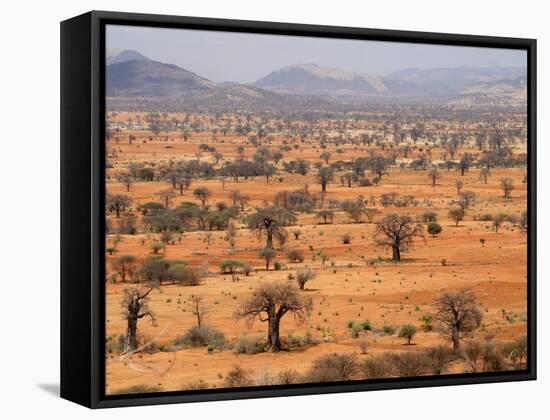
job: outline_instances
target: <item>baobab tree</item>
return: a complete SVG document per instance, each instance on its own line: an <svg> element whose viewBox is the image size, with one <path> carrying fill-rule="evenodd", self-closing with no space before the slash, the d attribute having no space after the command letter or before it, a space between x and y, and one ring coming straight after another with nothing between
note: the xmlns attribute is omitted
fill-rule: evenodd
<svg viewBox="0 0 550 420"><path fill-rule="evenodd" d="M150 309L148 304L150 299L149 295L154 288L151 286L141 286L124 289L124 296L121 305L123 309L123 316L127 323L127 329L124 346L124 353L131 352L137 350L137 331L138 321L145 317L149 317L153 325L156 326L156 318L154 314Z"/></svg>
<svg viewBox="0 0 550 420"><path fill-rule="evenodd" d="M282 244L286 241L287 235L284 226L296 220L296 217L290 212L275 206L269 206L271 207L258 208L256 212L245 219L248 227L251 231L256 232L260 240L264 233L266 236L266 248L273 249L273 239L275 238Z"/></svg>
<svg viewBox="0 0 550 420"><path fill-rule="evenodd" d="M268 322L268 329L266 341L266 350L278 353L281 349L280 334L280 322L284 315L288 313L292 313L295 319L302 322L309 316L313 306L312 301L310 297L302 297L299 293L298 289L291 283L284 281L276 281L278 282L261 283L254 291L251 297L240 307L235 311L235 316L236 320L244 318L251 324L256 318L263 322Z"/></svg>
<svg viewBox="0 0 550 420"><path fill-rule="evenodd" d="M392 260L397 261L401 261L401 252L409 248L412 244L415 238L424 238L422 225L415 223L411 217L392 214L385 217L382 221L378 223L376 228L375 239L378 244L390 246L392 249Z"/></svg>
<svg viewBox="0 0 550 420"><path fill-rule="evenodd" d="M460 350L460 342L462 339L461 335L472 331L480 326L483 315L476 303L474 294L469 289L456 292L450 292L444 293L435 301L435 305L437 312L435 319L441 323L442 329L442 333L452 341L453 345L453 350L457 355Z"/></svg>
<svg viewBox="0 0 550 420"><path fill-rule="evenodd" d="M321 191L323 201L326 193L326 189L329 182L333 180L334 173L334 169L329 166L323 166L318 169L317 178L317 179L321 186Z"/></svg>

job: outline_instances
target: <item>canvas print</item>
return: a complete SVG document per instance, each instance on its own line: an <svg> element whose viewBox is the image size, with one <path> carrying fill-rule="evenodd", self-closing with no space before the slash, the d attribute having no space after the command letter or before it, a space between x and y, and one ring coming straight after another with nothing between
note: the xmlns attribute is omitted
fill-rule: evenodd
<svg viewBox="0 0 550 420"><path fill-rule="evenodd" d="M522 50L114 25L107 25L105 52L105 395L270 386L515 371L527 368L527 52Z"/></svg>

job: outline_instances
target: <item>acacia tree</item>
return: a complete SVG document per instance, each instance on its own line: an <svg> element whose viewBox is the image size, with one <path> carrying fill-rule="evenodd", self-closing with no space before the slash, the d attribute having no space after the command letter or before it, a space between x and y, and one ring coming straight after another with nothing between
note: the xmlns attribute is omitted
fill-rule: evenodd
<svg viewBox="0 0 550 420"><path fill-rule="evenodd" d="M126 192L130 192L130 189L133 184L133 178L130 173L125 172L127 173L122 173L117 176L118 181L123 184L126 188Z"/></svg>
<svg viewBox="0 0 550 420"><path fill-rule="evenodd" d="M465 215L465 209L461 207L457 207L450 210L449 211L449 217L453 219L455 222L455 226L458 227L459 223L459 222L463 220Z"/></svg>
<svg viewBox="0 0 550 420"><path fill-rule="evenodd" d="M255 290L252 295L235 313L235 319L245 318L250 324L257 318L264 322L268 322L268 329L266 343L266 348L268 351L279 352L281 349L280 334L280 322L284 315L290 312L299 321L303 322L309 315L313 306L311 298L300 296L297 288L293 285L285 281L277 281L279 282L262 283Z"/></svg>
<svg viewBox="0 0 550 420"><path fill-rule="evenodd" d="M401 261L401 252L410 247L415 238L424 238L422 225L415 223L411 217L394 214L390 214L377 224L375 235L376 242L382 245L386 245L392 247L392 260L397 261Z"/></svg>
<svg viewBox="0 0 550 420"><path fill-rule="evenodd" d="M197 187L193 192L193 194L196 198L200 200L201 202L202 207L205 208L207 199L211 196L211 192L208 188L204 187Z"/></svg>
<svg viewBox="0 0 550 420"><path fill-rule="evenodd" d="M276 256L276 251L271 248L265 248L258 251L258 256L261 258L265 260L266 266L266 270L269 270L269 267L271 262Z"/></svg>
<svg viewBox="0 0 550 420"><path fill-rule="evenodd" d="M479 179L482 180L483 180L484 184L487 184L488 180L488 178L490 175L490 169L488 168L483 168L480 170Z"/></svg>
<svg viewBox="0 0 550 420"><path fill-rule="evenodd" d="M123 316L127 323L127 329L124 346L124 353L126 353L137 350L137 331L138 321L145 317L149 317L153 325L156 326L156 318L154 314L150 309L148 303L150 299L149 296L154 287L150 286L144 287L142 286L124 289L124 296L121 305L123 309Z"/></svg>
<svg viewBox="0 0 550 420"><path fill-rule="evenodd" d="M269 206L271 207L260 208L253 214L247 217L245 220L250 230L257 233L260 239L264 233L266 236L266 244L265 248L272 249L273 247L273 238L276 238L281 244L285 242L287 237L287 234L284 226L296 220L296 217L290 212L275 206Z"/></svg>
<svg viewBox="0 0 550 420"><path fill-rule="evenodd" d="M120 218L121 213L125 212L132 202L131 198L125 195L119 194L113 195L109 194L106 197L106 203L107 209L111 212L115 212L117 218Z"/></svg>
<svg viewBox="0 0 550 420"><path fill-rule="evenodd" d="M136 269L136 258L132 255L122 255L113 260L112 265L113 269L119 273L122 282L126 281L127 276L132 277L132 276Z"/></svg>
<svg viewBox="0 0 550 420"><path fill-rule="evenodd" d="M157 194L162 202L164 203L165 209L169 207L173 199L176 197L176 193L171 189L167 189L159 192Z"/></svg>
<svg viewBox="0 0 550 420"><path fill-rule="evenodd" d="M469 289L456 292L451 292L443 293L435 302L435 306L437 310L436 318L442 325L442 333L448 337L453 343L453 351L459 354L460 348L461 335L472 331L478 327L481 323L483 316L476 303L474 294Z"/></svg>

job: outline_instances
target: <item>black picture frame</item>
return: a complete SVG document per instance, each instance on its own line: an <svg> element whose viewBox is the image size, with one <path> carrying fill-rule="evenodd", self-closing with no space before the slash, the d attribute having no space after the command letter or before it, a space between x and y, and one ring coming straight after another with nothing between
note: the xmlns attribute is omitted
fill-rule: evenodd
<svg viewBox="0 0 550 420"><path fill-rule="evenodd" d="M93 11L61 22L61 397L91 408L99 408L159 404L347 392L532 380L536 379L536 102L536 40L509 38L296 24ZM331 383L172 392L113 396L105 396L104 249L105 147L103 137L105 126L105 24L113 24L253 33L437 44L526 50L528 63L528 210L529 214L527 295L528 299L528 363L526 370L492 373L442 375L437 377L405 378Z"/></svg>

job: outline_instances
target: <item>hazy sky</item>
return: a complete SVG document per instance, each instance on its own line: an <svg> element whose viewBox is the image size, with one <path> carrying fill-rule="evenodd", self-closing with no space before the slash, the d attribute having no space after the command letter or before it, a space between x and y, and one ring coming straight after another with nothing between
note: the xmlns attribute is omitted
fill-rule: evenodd
<svg viewBox="0 0 550 420"><path fill-rule="evenodd" d="M108 25L107 30L107 48L133 49L154 60L177 65L216 82L231 81L245 83L254 81L277 69L293 64L312 63L373 75L384 75L396 70L411 67L424 68L460 66L464 65L485 67L494 66L526 66L526 51L497 49L401 43L288 36L155 28Z"/></svg>

